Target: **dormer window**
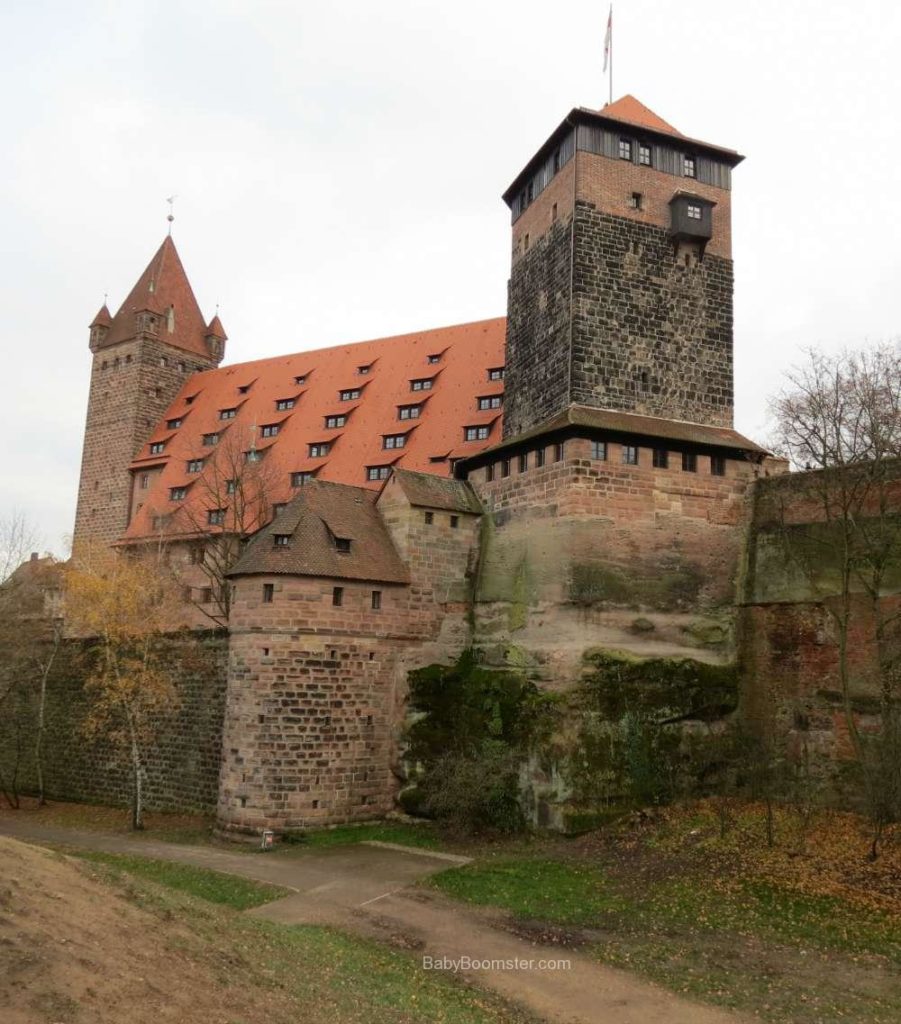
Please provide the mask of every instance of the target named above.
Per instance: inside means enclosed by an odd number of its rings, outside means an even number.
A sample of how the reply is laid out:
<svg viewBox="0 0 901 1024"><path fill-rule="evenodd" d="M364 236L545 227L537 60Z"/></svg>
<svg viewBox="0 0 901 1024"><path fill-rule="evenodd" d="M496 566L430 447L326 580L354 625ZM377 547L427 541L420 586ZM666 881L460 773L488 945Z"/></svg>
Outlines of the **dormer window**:
<svg viewBox="0 0 901 1024"><path fill-rule="evenodd" d="M173 430L179 428L183 422L181 418L176 418L167 420L167 429Z"/></svg>
<svg viewBox="0 0 901 1024"><path fill-rule="evenodd" d="M683 176L694 179L696 176L696 161L694 157L685 155L687 156L683 156Z"/></svg>
<svg viewBox="0 0 901 1024"><path fill-rule="evenodd" d="M350 553L351 549L351 539L347 538L335 537L334 540L335 550L341 553Z"/></svg>
<svg viewBox="0 0 901 1024"><path fill-rule="evenodd" d="M488 380L493 381L499 381L504 380L504 367L497 367L488 369Z"/></svg>
<svg viewBox="0 0 901 1024"><path fill-rule="evenodd" d="M357 371L359 375L369 375L371 368L371 364L366 364L358 366Z"/></svg>
<svg viewBox="0 0 901 1024"><path fill-rule="evenodd" d="M288 547L290 544L291 535L289 534L277 533L273 535L273 543L275 547Z"/></svg>
<svg viewBox="0 0 901 1024"><path fill-rule="evenodd" d="M383 435L383 448L388 450L404 448L406 441L406 434L396 434L394 435Z"/></svg>
<svg viewBox="0 0 901 1024"><path fill-rule="evenodd" d="M247 394L251 388L253 382L243 385L238 386L237 390L241 394Z"/></svg>
<svg viewBox="0 0 901 1024"><path fill-rule="evenodd" d="M361 391L358 387L353 389L347 389L339 392L339 399L343 402L356 400L361 397Z"/></svg>
<svg viewBox="0 0 901 1024"><path fill-rule="evenodd" d="M204 464L204 459L192 459L187 462L186 467L186 471L189 473L194 474L202 472Z"/></svg>
<svg viewBox="0 0 901 1024"><path fill-rule="evenodd" d="M217 445L219 443L220 437L219 433L215 432L211 433L203 434L202 441L203 446L210 447Z"/></svg>
<svg viewBox="0 0 901 1024"><path fill-rule="evenodd" d="M263 457L263 453L254 448L252 448L245 453L245 461L248 463L257 463L261 461Z"/></svg>
<svg viewBox="0 0 901 1024"><path fill-rule="evenodd" d="M229 420L235 418L238 409L233 407L231 408L219 409L219 420Z"/></svg>
<svg viewBox="0 0 901 1024"><path fill-rule="evenodd" d="M276 437L280 429L280 424L266 424L261 427L261 436L265 438Z"/></svg>
<svg viewBox="0 0 901 1024"><path fill-rule="evenodd" d="M381 465L377 466L370 466L366 467L366 479L369 481L375 481L387 479L390 475L391 467L388 465Z"/></svg>
<svg viewBox="0 0 901 1024"><path fill-rule="evenodd" d="M416 419L420 418L422 406L417 404L415 405L398 406L398 418L402 420Z"/></svg>
<svg viewBox="0 0 901 1024"><path fill-rule="evenodd" d="M225 520L226 510L220 508L208 510L208 525L215 526L220 526L224 524Z"/></svg>
<svg viewBox="0 0 901 1024"><path fill-rule="evenodd" d="M431 390L433 386L434 378L422 378L420 379L414 379L410 381L411 391L420 391Z"/></svg>
<svg viewBox="0 0 901 1024"><path fill-rule="evenodd" d="M295 407L295 398L284 398L276 401L276 411L284 411L292 409Z"/></svg>
<svg viewBox="0 0 901 1024"><path fill-rule="evenodd" d="M295 488L302 486L315 478L315 471L300 471L291 473L291 486Z"/></svg>
<svg viewBox="0 0 901 1024"><path fill-rule="evenodd" d="M441 358L441 353L437 354L429 354L427 357L427 364L433 365L439 363Z"/></svg>
<svg viewBox="0 0 901 1024"><path fill-rule="evenodd" d="M226 495L234 495L237 490L237 480L233 478L226 480Z"/></svg>
<svg viewBox="0 0 901 1024"><path fill-rule="evenodd" d="M503 395L495 395L491 396L483 396L478 398L478 407L479 411L483 411L497 409L501 408L503 399Z"/></svg>
<svg viewBox="0 0 901 1024"><path fill-rule="evenodd" d="M275 517L279 515L283 509L287 507L287 503L281 502L283 503L273 503L273 516Z"/></svg>
<svg viewBox="0 0 901 1024"><path fill-rule="evenodd" d="M618 145L619 159L632 162L632 144L631 140L624 138L620 138Z"/></svg>
<svg viewBox="0 0 901 1024"><path fill-rule="evenodd" d="M320 458L329 454L330 446L328 442L320 442L318 443L311 444L308 446L309 458Z"/></svg>
<svg viewBox="0 0 901 1024"><path fill-rule="evenodd" d="M170 494L169 496L171 501L179 501L184 499L187 494L187 487L181 486L170 488Z"/></svg>
<svg viewBox="0 0 901 1024"><path fill-rule="evenodd" d="M325 420L325 425L326 429L335 429L344 427L347 421L347 417L344 415L334 415L330 416L327 416Z"/></svg>
<svg viewBox="0 0 901 1024"><path fill-rule="evenodd" d="M298 375L294 377L294 383L297 385L302 385L306 383L306 375Z"/></svg>
<svg viewBox="0 0 901 1024"><path fill-rule="evenodd" d="M471 441L484 440L488 438L490 433L490 426L470 426L464 428L464 437L465 441Z"/></svg>
<svg viewBox="0 0 901 1024"><path fill-rule="evenodd" d="M151 443L149 449L151 454L159 454L163 453L165 446L165 442L155 442Z"/></svg>

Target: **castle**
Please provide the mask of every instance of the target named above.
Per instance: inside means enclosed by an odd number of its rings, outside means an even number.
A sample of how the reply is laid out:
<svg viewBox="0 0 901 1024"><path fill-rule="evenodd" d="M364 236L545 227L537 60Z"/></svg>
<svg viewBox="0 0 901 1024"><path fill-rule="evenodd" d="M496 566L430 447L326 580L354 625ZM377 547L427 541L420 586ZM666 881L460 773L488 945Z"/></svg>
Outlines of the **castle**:
<svg viewBox="0 0 901 1024"><path fill-rule="evenodd" d="M93 360L74 542L137 545L163 538L184 590L186 622L227 626L229 647L218 805L219 827L235 833L297 828L379 816L392 808L407 672L477 647L489 661L523 664L548 687L565 687L590 646L724 663L734 657L730 630L751 484L785 467L733 428L733 271L730 216L732 172L742 159L737 152L686 137L629 95L601 109L570 110L503 195L513 220L507 320L497 319L222 367L227 338L220 320L203 318L171 238L167 237L114 317L104 305L89 328ZM217 585L208 566L234 536L249 538Z"/></svg>

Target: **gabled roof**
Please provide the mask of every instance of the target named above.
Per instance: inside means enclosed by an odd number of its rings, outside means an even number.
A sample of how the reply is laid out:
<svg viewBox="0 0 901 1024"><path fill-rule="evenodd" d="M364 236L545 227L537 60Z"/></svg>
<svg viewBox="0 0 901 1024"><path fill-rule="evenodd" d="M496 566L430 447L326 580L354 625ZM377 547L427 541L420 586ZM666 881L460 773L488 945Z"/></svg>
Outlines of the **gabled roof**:
<svg viewBox="0 0 901 1024"><path fill-rule="evenodd" d="M766 450L733 429L615 410L601 409L572 404L567 409L534 428L486 449L471 458L472 466L481 465L504 452L545 435L564 436L576 432L580 428L635 438L658 439L697 446L723 449L760 456L769 454Z"/></svg>
<svg viewBox="0 0 901 1024"><path fill-rule="evenodd" d="M376 494L364 488L316 481L311 481L300 489L296 497L276 516L275 520L253 537L230 576L284 574L395 583L406 583L410 579L375 503ZM350 541L350 551L341 553L335 545L335 537ZM288 535L289 544L275 546L274 535Z"/></svg>
<svg viewBox="0 0 901 1024"><path fill-rule="evenodd" d="M202 502L209 499L209 488L194 487L180 505L169 500L171 488L183 485L187 460L202 455L207 461L204 471L227 454L201 444L203 435L228 430L226 437L238 439L243 450L265 448L266 479L277 482L268 498L274 503L288 502L293 495L291 474L315 472L316 479L379 490L382 480L367 480L367 466L391 466L450 477L450 459L471 455L501 438L501 425L497 410L492 411L489 438L481 441L465 441L465 427L487 422L478 409L478 397L501 393L502 383L488 380L489 369L504 365L505 319L498 319L304 352L201 372L189 378L136 455L132 469L163 463L162 472L154 477L124 536L125 541L156 535L152 517L190 507L179 521L199 523L207 518ZM399 406L419 405L419 418L399 419ZM360 399L340 401L340 391L364 385ZM410 381L434 377L432 390L412 391ZM329 444L326 456L310 456L310 444ZM262 426L279 423L277 435L263 439ZM331 416L347 417L343 426L327 428L326 419ZM150 455L150 444L166 442L162 455ZM221 409L236 409L233 419L219 420ZM278 410L278 402L294 402L291 410ZM181 427L170 429L166 422L180 419ZM396 447L395 436L403 434L403 447Z"/></svg>
<svg viewBox="0 0 901 1024"><path fill-rule="evenodd" d="M623 121L627 124L638 125L643 128L651 128L657 132L664 132L668 135L676 135L683 139L683 134L648 107L629 93L601 107L600 113L616 121Z"/></svg>
<svg viewBox="0 0 901 1024"><path fill-rule="evenodd" d="M478 498L471 486L467 482L429 474L398 469L394 471L394 477L412 506L470 513L481 514L483 510Z"/></svg>
<svg viewBox="0 0 901 1024"><path fill-rule="evenodd" d="M136 316L138 312L149 311L160 316L159 339L165 343L192 353L209 357L209 350L205 341L206 325L172 238L167 236L112 320L109 332L103 343L103 348L131 339L136 335ZM169 308L174 309L173 330L168 331L167 316Z"/></svg>

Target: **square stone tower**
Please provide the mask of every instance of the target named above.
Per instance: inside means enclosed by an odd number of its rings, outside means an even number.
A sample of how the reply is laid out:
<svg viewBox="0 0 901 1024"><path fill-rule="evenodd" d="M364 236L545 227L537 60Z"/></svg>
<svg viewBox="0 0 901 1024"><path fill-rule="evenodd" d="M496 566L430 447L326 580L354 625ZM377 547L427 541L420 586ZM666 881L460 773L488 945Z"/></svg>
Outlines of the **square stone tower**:
<svg viewBox="0 0 901 1024"><path fill-rule="evenodd" d="M87 542L110 544L117 540L129 524L134 491L130 463L184 383L193 373L216 367L223 357L226 336L217 315L208 326L203 318L171 236L167 236L115 316L111 316L105 303L90 325L90 347L93 357L73 544L73 549ZM152 462L147 462L146 474L153 472Z"/></svg>
<svg viewBox="0 0 901 1024"><path fill-rule="evenodd" d="M573 109L504 193L512 214L512 269L509 281L504 436L510 439L535 428L572 405L636 413L721 427L733 426L733 280L730 203L731 171L743 158L734 151L689 139L628 95L600 110Z"/></svg>

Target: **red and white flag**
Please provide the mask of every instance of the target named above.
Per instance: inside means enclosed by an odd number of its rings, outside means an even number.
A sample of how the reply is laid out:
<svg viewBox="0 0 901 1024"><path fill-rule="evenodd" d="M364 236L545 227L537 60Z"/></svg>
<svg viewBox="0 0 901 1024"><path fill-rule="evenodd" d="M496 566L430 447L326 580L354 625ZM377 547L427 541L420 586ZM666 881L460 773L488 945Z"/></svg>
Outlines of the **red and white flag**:
<svg viewBox="0 0 901 1024"><path fill-rule="evenodd" d="M603 71L606 72L610 61L612 46L612 4L611 2L607 25L604 44L604 58Z"/></svg>

